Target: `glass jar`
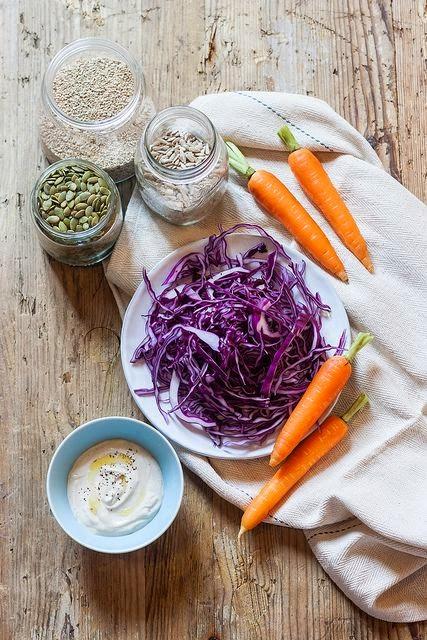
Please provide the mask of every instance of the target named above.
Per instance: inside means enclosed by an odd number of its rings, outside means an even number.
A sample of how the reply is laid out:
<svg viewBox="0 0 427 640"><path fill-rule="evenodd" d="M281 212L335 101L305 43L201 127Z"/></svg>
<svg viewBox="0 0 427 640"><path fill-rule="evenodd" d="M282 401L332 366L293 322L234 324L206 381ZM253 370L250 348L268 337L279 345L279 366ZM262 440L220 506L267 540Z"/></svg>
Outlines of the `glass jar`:
<svg viewBox="0 0 427 640"><path fill-rule="evenodd" d="M100 38L84 38L72 42L57 53L48 66L42 84L41 106L39 126L42 149L49 162L54 162L64 158L75 157L91 161L108 172L115 181L119 182L134 175L134 157L135 149L145 127L155 112L152 100L145 95L145 82L142 70L135 58L121 46L109 40ZM130 97L128 102L120 106L120 110L110 117L93 118L97 109L110 113L113 109L103 93L103 83L105 84L106 72L99 73L101 80L90 84L93 89L85 93L81 87L88 83L78 83L79 73L83 73L82 68L77 68L78 63L89 64L88 59L115 61L117 72L111 79L116 91L117 82L124 82L123 64L129 69L126 90ZM65 91L58 105L58 93L61 89L61 76L67 68L76 90L71 92ZM85 119L79 119L82 107L86 113ZM90 74L94 74L92 66Z"/></svg>
<svg viewBox="0 0 427 640"><path fill-rule="evenodd" d="M135 171L142 198L149 208L170 222L179 225L190 225L207 216L223 196L227 187L228 175L227 151L224 143L207 116L192 107L178 106L165 109L153 117L138 145L135 158ZM206 157L198 165L185 168L165 167L153 154L153 147L159 146L159 140L172 132L192 135L202 141L208 150Z"/></svg>
<svg viewBox="0 0 427 640"><path fill-rule="evenodd" d="M98 263L109 255L120 233L123 221L123 216L119 192L114 182L108 174L91 162L84 160L69 158L55 163L46 168L37 181L32 192L31 199L32 217L41 246L51 256L61 262L75 266L88 266ZM44 220L40 213L39 204L39 194L47 178L58 170L76 166L85 171L90 170L97 176L105 181L110 192L110 197L107 207L106 213L95 226L86 230L67 233L55 230L51 225Z"/></svg>

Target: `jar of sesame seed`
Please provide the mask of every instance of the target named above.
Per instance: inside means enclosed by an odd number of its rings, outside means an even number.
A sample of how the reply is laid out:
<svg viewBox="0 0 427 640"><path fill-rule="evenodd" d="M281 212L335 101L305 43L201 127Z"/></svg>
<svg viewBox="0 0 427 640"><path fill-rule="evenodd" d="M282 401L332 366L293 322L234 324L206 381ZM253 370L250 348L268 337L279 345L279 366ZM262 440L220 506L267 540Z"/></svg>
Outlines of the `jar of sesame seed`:
<svg viewBox="0 0 427 640"><path fill-rule="evenodd" d="M172 223L179 225L190 225L209 215L225 193L228 179L228 165L226 148L222 139L207 116L198 110L188 106L179 106L166 109L155 115L147 127L137 147L135 158L135 171L142 198L150 209Z"/></svg>
<svg viewBox="0 0 427 640"><path fill-rule="evenodd" d="M144 75L140 66L134 57L122 47L114 42L100 38L84 38L72 42L57 53L50 63L43 78L39 128L43 152L50 163L69 157L75 157L91 161L106 171L117 183L134 175L134 155L136 146L146 125L155 113L152 101L146 94Z"/></svg>

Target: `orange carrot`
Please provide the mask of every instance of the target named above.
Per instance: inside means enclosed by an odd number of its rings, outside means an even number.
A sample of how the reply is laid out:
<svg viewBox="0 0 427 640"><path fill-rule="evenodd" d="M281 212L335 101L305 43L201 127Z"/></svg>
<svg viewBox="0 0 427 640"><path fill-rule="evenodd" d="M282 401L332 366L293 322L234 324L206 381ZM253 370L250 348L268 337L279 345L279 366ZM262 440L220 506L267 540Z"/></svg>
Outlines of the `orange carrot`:
<svg viewBox="0 0 427 640"><path fill-rule="evenodd" d="M334 355L323 363L313 378L302 397L283 426L276 440L269 464L274 467L284 460L306 435L338 396L350 377L352 370L352 362L356 354L366 345L372 341L373 337L370 333L359 333L349 350L343 355Z"/></svg>
<svg viewBox="0 0 427 640"><path fill-rule="evenodd" d="M280 221L306 251L321 265L344 282L349 281L344 266L325 234L304 208L279 179L269 172L262 170L255 170L251 168L243 155L237 147L230 142L226 142L228 150L230 165L243 175L248 178L248 189L260 205Z"/></svg>
<svg viewBox="0 0 427 640"><path fill-rule="evenodd" d="M347 424L355 414L367 404L368 400L366 394L362 393L342 417L334 416L329 416L318 429L309 436L298 446L275 474L261 489L245 510L241 522L241 526L238 537L240 538L243 533L254 528L268 516L271 511L296 483L327 453L345 436L348 430Z"/></svg>
<svg viewBox="0 0 427 640"><path fill-rule="evenodd" d="M373 266L368 252L367 245L354 219L339 193L332 183L329 177L318 158L308 149L299 146L289 127L284 126L277 133L290 153L288 158L288 162L296 178L307 195L323 214L346 247L361 261L368 271L373 272Z"/></svg>

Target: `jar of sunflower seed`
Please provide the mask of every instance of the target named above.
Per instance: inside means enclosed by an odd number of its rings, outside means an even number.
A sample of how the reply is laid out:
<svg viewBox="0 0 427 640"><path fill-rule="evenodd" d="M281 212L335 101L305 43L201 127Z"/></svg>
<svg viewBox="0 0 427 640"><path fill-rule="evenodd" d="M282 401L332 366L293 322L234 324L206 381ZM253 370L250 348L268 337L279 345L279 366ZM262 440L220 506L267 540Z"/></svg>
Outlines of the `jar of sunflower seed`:
<svg viewBox="0 0 427 640"><path fill-rule="evenodd" d="M221 137L208 117L197 109L187 106L169 107L158 113L148 124L136 150L135 159L135 171L142 198L149 208L170 222L177 225L188 225L196 223L211 213L226 191L228 178L228 167L226 147Z"/></svg>
<svg viewBox="0 0 427 640"><path fill-rule="evenodd" d="M123 218L119 192L112 178L104 171L89 161L71 158L59 161L46 168L37 181L32 193L32 217L41 245L49 255L62 262L76 266L87 266L95 264L109 255L119 235L122 226Z"/></svg>

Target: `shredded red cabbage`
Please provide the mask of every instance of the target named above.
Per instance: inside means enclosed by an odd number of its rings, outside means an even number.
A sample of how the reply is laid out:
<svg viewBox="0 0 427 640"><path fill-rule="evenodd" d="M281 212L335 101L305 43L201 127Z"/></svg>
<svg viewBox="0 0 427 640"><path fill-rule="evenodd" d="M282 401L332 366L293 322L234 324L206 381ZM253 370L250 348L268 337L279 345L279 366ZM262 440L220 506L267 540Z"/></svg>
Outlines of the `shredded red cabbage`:
<svg viewBox="0 0 427 640"><path fill-rule="evenodd" d="M305 263L294 264L281 245L257 225L238 224L233 228L210 237L202 252L190 253L179 260L164 281L162 291L156 295L145 272L143 277L153 303L146 318L144 339L134 352L131 362L145 361L151 373L153 384L151 389L134 389L138 396L154 394L160 411L165 418L172 412L184 422L201 425L216 445L229 444L261 443L282 425L295 406L332 347L325 343L321 333L322 314L330 310L317 293L312 293L304 282ZM231 257L227 252L227 236L244 227L270 240L275 249L268 251L263 239L254 237L254 246L243 254ZM336 349L339 354L345 345L344 333Z"/></svg>

